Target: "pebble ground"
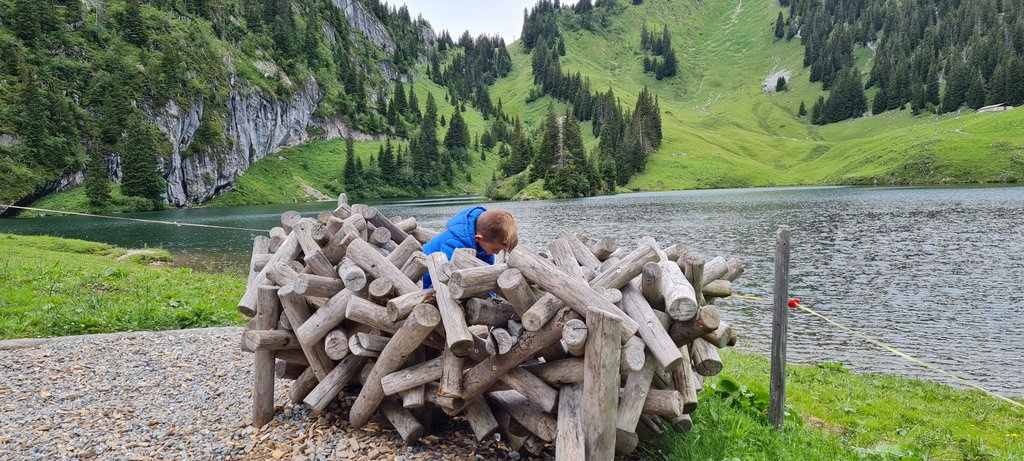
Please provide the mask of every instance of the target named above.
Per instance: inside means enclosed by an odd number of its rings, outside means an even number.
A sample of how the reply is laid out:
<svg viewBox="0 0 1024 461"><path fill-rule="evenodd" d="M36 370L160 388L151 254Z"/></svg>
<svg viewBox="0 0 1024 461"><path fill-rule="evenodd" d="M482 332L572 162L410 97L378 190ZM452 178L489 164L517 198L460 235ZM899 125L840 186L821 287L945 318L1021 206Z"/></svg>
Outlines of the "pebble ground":
<svg viewBox="0 0 1024 461"><path fill-rule="evenodd" d="M465 421L449 421L416 444L406 445L385 420L378 418L363 428L353 428L347 424L347 409L356 390L349 389L343 404L333 404L325 413L312 413L303 405L291 404L286 394L290 381L276 381L276 419L259 430L250 427L253 355L239 351L241 328L214 328L163 332L84 336L31 343L12 341L0 342L0 455L0 460L99 460L202 459L347 460L352 459L431 460L519 459L517 453L508 453L506 444L493 438L477 443Z"/></svg>

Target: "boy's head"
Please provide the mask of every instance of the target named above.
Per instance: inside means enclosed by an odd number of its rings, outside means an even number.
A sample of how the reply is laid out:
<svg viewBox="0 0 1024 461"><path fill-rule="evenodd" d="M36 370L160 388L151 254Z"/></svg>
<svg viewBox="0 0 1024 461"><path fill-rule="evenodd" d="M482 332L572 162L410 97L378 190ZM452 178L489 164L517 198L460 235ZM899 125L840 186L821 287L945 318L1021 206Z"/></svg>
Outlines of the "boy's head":
<svg viewBox="0 0 1024 461"><path fill-rule="evenodd" d="M498 209L486 211L479 216L476 223L476 231L475 240L488 255L495 254L503 250L512 251L518 243L517 227L514 219L509 211Z"/></svg>

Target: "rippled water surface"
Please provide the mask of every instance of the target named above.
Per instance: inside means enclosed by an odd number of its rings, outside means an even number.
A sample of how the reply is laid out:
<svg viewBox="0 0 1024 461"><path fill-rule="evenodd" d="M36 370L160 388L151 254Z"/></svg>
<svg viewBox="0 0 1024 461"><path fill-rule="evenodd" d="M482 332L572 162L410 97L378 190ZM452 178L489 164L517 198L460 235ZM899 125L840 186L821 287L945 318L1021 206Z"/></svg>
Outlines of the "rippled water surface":
<svg viewBox="0 0 1024 461"><path fill-rule="evenodd" d="M681 242L709 258L716 255L742 258L748 265L734 288L739 294L771 298L775 230L780 225L792 226L791 295L827 316L965 378L1005 394L1024 395L1024 269L1024 187L932 188L776 188L633 194L587 199L489 204L510 209L519 221L521 242L539 249L565 228L592 236L612 235L622 245L633 247L638 236L651 235L664 245ZM175 253L182 264L241 273L248 258L253 233L200 229L73 217L16 220L0 220L0 232L55 235L101 241L129 247L161 246ZM945 376L902 360L802 312L790 314L788 358L796 362L839 361L856 370L894 373L950 382ZM131 217L266 229L279 222L280 213L291 208L308 215L334 208L328 203L185 210L135 214ZM770 345L770 303L733 299L718 302L724 318L739 329L742 347L766 353ZM439 229L450 216L476 199L458 198L376 203L386 215L416 216L421 224Z"/></svg>

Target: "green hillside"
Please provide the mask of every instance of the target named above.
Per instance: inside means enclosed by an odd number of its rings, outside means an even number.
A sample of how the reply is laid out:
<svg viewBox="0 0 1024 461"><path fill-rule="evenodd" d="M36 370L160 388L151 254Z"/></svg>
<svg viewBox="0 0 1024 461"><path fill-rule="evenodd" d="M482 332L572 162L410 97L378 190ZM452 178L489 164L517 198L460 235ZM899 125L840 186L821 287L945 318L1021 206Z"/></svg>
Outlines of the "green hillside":
<svg viewBox="0 0 1024 461"><path fill-rule="evenodd" d="M986 113L911 116L906 110L818 127L796 114L802 100L809 109L822 91L820 83L809 83L809 70L802 67L803 48L798 41L775 40L772 27L781 7L771 0L738 3L716 0L699 3L652 0L628 7L597 34L577 27L570 12L561 13L560 24L568 54L561 59L563 70L590 77L593 90L603 91L610 87L627 107L645 85L659 97L664 126L664 144L649 158L646 170L626 186L634 190L653 190L811 184L928 183L947 182L1014 182L1024 177L1020 156L1024 147L1024 130L1020 129L1024 112ZM529 56L513 45L514 72L496 84L491 96L501 98L507 111L536 125L551 98L524 103L532 83ZM643 71L639 32L644 23L653 31L667 24L680 60L680 76L659 81ZM773 72L790 71L789 91L777 94L764 94L762 84ZM873 52L865 48L854 50L859 68L868 69Z"/></svg>

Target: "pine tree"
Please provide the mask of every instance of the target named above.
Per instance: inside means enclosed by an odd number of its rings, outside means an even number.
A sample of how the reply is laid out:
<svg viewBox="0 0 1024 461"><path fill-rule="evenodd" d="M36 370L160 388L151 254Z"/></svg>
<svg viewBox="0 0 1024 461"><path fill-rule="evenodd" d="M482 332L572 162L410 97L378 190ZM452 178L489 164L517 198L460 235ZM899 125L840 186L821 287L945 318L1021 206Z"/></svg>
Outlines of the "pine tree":
<svg viewBox="0 0 1024 461"><path fill-rule="evenodd" d="M661 66L661 74L663 78L669 78L677 75L678 69L677 59L673 49L669 48L665 53L663 62Z"/></svg>
<svg viewBox="0 0 1024 461"><path fill-rule="evenodd" d="M408 105L404 88L403 82L399 78L396 82L391 103L389 109L394 111L401 115L407 115Z"/></svg>
<svg viewBox="0 0 1024 461"><path fill-rule="evenodd" d="M872 107L872 114L877 115L882 113L886 111L888 102L888 96L885 89L881 88L876 94L873 100Z"/></svg>
<svg viewBox="0 0 1024 461"><path fill-rule="evenodd" d="M413 169L420 179L420 186L434 185L437 181L438 168L444 165L438 165L440 158L437 135L437 106L432 92L428 94L425 109L421 119L420 130L418 138L418 152L414 152Z"/></svg>
<svg viewBox="0 0 1024 461"><path fill-rule="evenodd" d="M146 48L149 44L149 33L148 29L144 23L144 19L141 10L140 0L125 0L125 9L119 18L120 27L126 41L141 48Z"/></svg>
<svg viewBox="0 0 1024 461"><path fill-rule="evenodd" d="M124 195L140 197L151 200L155 208L162 199L163 179L157 165L157 157L154 142L148 126L138 115L132 115L129 120L124 143L124 151L122 155L122 173L121 190Z"/></svg>
<svg viewBox="0 0 1024 461"><path fill-rule="evenodd" d="M40 21L40 3L36 0L15 0L10 16L10 26L14 33L19 38L29 46L33 46L38 38L42 33Z"/></svg>
<svg viewBox="0 0 1024 461"><path fill-rule="evenodd" d="M469 148L469 131L460 112L457 110L451 115L451 122L444 139L444 146L451 151L460 149L464 150Z"/></svg>
<svg viewBox="0 0 1024 461"><path fill-rule="evenodd" d="M783 13L780 11L778 14L776 24L775 23L774 35L776 39L780 39L784 37L785 33L784 26L784 20Z"/></svg>
<svg viewBox="0 0 1024 461"><path fill-rule="evenodd" d="M346 153L345 162L343 168L343 182L345 185L347 191L356 189L359 184L360 177L359 176L356 167L356 162L354 146L354 140L350 137L345 139L346 145Z"/></svg>
<svg viewBox="0 0 1024 461"><path fill-rule="evenodd" d="M782 92L787 90L786 84L787 84L786 80L784 76L780 76L777 80L775 88L776 93L777 92Z"/></svg>
<svg viewBox="0 0 1024 461"><path fill-rule="evenodd" d="M534 153L531 172L531 181L535 181L539 179L545 179L550 176L551 171L560 153L560 148L559 144L560 132L558 120L553 103L549 103L547 114L543 126L543 132L540 145L537 151Z"/></svg>
<svg viewBox="0 0 1024 461"><path fill-rule="evenodd" d="M107 173L107 169L102 157L101 149L92 149L87 162L84 183L87 198L92 206L99 208L107 205L110 201L111 182Z"/></svg>
<svg viewBox="0 0 1024 461"><path fill-rule="evenodd" d="M812 107L812 118L812 123L820 125L825 123L824 118L824 112L825 100L823 95L819 95L818 99Z"/></svg>
<svg viewBox="0 0 1024 461"><path fill-rule="evenodd" d="M966 104L972 109L976 110L984 106L985 100L985 92L981 74L979 71L972 80L965 96Z"/></svg>
<svg viewBox="0 0 1024 461"><path fill-rule="evenodd" d="M803 100L801 100L800 105L798 111L798 117L802 117L807 115L807 112L805 104Z"/></svg>

